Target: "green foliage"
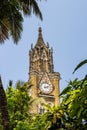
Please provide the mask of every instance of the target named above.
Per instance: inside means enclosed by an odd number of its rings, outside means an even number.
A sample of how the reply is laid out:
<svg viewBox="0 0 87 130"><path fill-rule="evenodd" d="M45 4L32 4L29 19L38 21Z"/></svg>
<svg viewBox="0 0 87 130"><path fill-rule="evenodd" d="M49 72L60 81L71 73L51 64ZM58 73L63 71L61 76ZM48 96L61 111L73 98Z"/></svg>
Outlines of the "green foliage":
<svg viewBox="0 0 87 130"><path fill-rule="evenodd" d="M11 86L8 87L6 91L7 100L8 104L8 108L10 117L11 129L14 130L28 130L29 126L30 118L31 120L31 115L29 111L33 101L31 97L29 96L28 91L26 84L24 84L19 81L16 85L16 87L14 88Z"/></svg>
<svg viewBox="0 0 87 130"><path fill-rule="evenodd" d="M41 115L41 114L36 115L32 120L32 123L30 125L29 130L66 130L65 127L64 122L63 124L64 117L65 119L62 108L60 107L62 106L56 106L52 107L48 105L45 105L44 103L45 108L47 112Z"/></svg>
<svg viewBox="0 0 87 130"><path fill-rule="evenodd" d="M70 81L67 87L67 88L71 88L70 89L66 89L69 91L66 91L66 94L64 90L63 89L62 96L63 99L62 104L63 108L67 118L66 117L66 122L69 122L71 127L74 129L72 130L79 130L81 129L86 130L87 126L87 78L85 78L82 80L75 79L74 81Z"/></svg>
<svg viewBox="0 0 87 130"><path fill-rule="evenodd" d="M65 124L64 126L63 121L65 119L62 108L60 107L62 106L56 106L52 107L47 105L45 105L47 109L47 111L44 115L46 119L46 121L48 125L47 126L47 130L60 130L60 128L65 128Z"/></svg>
<svg viewBox="0 0 87 130"><path fill-rule="evenodd" d="M30 123L29 130L48 130L46 128L47 124L46 123L46 119L44 115L43 113L43 115L39 114L36 114L38 115L34 115L36 116L32 118L32 122Z"/></svg>
<svg viewBox="0 0 87 130"><path fill-rule="evenodd" d="M48 105L45 105L44 103L45 108L47 112L44 113L44 114L36 116L32 126L34 126L30 128L33 128L30 130L40 130L38 129L43 130L60 130L61 129L62 130L61 128L65 128L65 126L63 122L64 118L65 118L63 112L62 108L60 107L62 106L56 106L52 107ZM63 129L64 130L66 129Z"/></svg>
<svg viewBox="0 0 87 130"><path fill-rule="evenodd" d="M85 76L85 78L81 80L76 79L72 81L69 81L68 86L64 89L60 95L62 98L62 103L58 106L51 107L51 106L44 104L43 104L46 110L46 112L45 113L41 115L41 114L34 115L30 113L30 109L32 106L33 101L31 97L29 96L28 91L31 86L29 83L18 82L15 87L9 86L6 91L6 93L8 104L8 108L10 117L11 127L12 130L86 130L87 128L87 76ZM1 123L1 117L0 120L0 130L3 130ZM12 85L12 83L9 83L9 85Z"/></svg>

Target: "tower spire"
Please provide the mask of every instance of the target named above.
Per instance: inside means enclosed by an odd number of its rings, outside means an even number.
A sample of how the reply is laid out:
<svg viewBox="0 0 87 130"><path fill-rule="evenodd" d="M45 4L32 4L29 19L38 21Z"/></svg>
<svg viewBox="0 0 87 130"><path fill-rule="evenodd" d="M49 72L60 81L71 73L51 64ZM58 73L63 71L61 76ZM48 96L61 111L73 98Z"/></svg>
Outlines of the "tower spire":
<svg viewBox="0 0 87 130"><path fill-rule="evenodd" d="M41 27L39 27L38 32L38 38L42 38L42 31Z"/></svg>
<svg viewBox="0 0 87 130"><path fill-rule="evenodd" d="M38 47L45 45L44 42L42 34L42 28L40 26L38 29L38 37L37 41L36 46L40 46Z"/></svg>

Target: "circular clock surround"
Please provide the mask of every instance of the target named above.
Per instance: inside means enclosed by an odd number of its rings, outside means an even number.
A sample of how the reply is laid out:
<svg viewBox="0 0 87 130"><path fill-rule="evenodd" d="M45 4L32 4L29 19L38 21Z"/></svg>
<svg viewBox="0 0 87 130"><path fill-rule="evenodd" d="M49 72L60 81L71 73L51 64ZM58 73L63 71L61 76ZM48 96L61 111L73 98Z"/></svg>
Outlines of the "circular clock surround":
<svg viewBox="0 0 87 130"><path fill-rule="evenodd" d="M52 85L48 83L44 82L45 83L41 83L40 86L40 90L44 93L48 94L51 93L52 89Z"/></svg>

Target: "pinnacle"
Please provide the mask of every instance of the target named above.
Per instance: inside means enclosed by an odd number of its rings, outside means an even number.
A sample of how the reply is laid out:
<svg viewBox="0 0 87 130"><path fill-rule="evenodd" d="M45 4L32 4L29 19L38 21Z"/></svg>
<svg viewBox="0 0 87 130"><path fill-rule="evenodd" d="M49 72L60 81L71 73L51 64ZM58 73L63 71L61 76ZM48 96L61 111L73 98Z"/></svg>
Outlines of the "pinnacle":
<svg viewBox="0 0 87 130"><path fill-rule="evenodd" d="M40 26L38 30L40 32L42 32L42 28Z"/></svg>
<svg viewBox="0 0 87 130"><path fill-rule="evenodd" d="M42 35L42 28L40 26L38 29L38 39L36 45L36 46L40 46L44 45L44 41Z"/></svg>
<svg viewBox="0 0 87 130"><path fill-rule="evenodd" d="M38 32L39 33L38 36L39 37L41 38L42 36L42 31L41 27L39 27Z"/></svg>

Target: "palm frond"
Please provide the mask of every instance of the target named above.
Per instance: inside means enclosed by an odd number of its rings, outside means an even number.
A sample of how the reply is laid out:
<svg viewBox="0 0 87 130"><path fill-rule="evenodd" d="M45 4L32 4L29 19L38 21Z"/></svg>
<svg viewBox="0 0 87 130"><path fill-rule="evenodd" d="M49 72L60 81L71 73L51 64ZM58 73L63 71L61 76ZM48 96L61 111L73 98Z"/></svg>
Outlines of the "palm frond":
<svg viewBox="0 0 87 130"><path fill-rule="evenodd" d="M15 10L14 12L12 8L12 13L11 14L9 22L10 20L10 29L11 27L10 32L12 37L14 41L15 44L16 42L16 45L21 37L21 33L23 30L22 24L23 20L21 13L19 12L15 9Z"/></svg>
<svg viewBox="0 0 87 130"><path fill-rule="evenodd" d="M31 0L32 2L31 1L31 5L33 8L33 14L34 12L37 17L38 15L41 20L43 19L42 14L36 1L35 0Z"/></svg>
<svg viewBox="0 0 87 130"><path fill-rule="evenodd" d="M87 59L84 60L77 65L73 72L73 74L74 74L76 70L83 66L83 65L87 63Z"/></svg>
<svg viewBox="0 0 87 130"><path fill-rule="evenodd" d="M23 30L22 24L23 22L23 13L26 16L30 16L32 12L38 17L42 20L43 18L42 19L42 14L40 10L38 5L38 1L34 0L11 0L7 1L4 0L0 1L0 42L1 44L4 43L5 40L9 39L10 36L12 36L14 43L16 43L17 44L21 37L21 34Z"/></svg>
<svg viewBox="0 0 87 130"><path fill-rule="evenodd" d="M0 44L4 43L4 39L5 40L9 38L9 32L8 23L7 19L3 19L2 22L0 19Z"/></svg>
<svg viewBox="0 0 87 130"><path fill-rule="evenodd" d="M60 94L61 95L59 96L64 95L68 92L70 92L68 91L72 88L69 86L65 88Z"/></svg>
<svg viewBox="0 0 87 130"><path fill-rule="evenodd" d="M42 20L43 19L42 14L39 8L38 3L34 0L26 0L28 1L24 0L19 1L20 3L20 5L24 15L31 15L32 11L34 11L32 12Z"/></svg>

